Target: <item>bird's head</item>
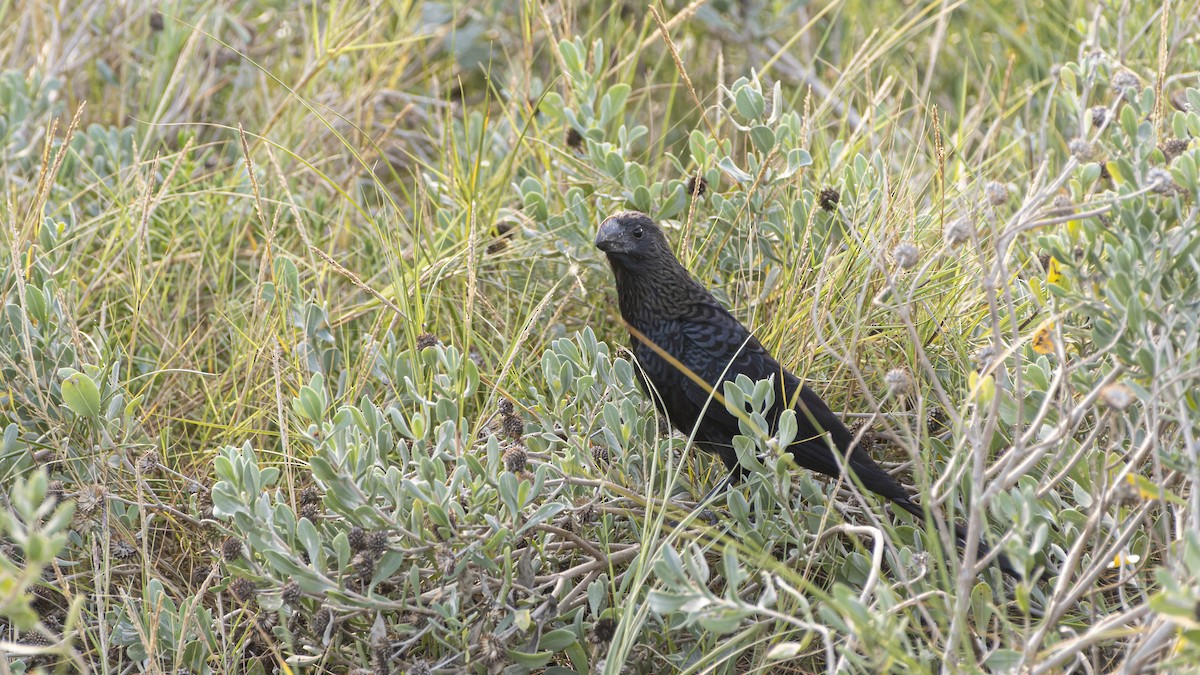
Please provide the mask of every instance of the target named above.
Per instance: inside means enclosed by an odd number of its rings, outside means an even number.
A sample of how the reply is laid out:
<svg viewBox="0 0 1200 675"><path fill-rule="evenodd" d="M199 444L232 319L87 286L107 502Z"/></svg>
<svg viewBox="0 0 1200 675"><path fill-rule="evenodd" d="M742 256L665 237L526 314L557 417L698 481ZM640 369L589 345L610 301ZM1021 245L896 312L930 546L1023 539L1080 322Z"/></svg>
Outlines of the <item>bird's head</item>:
<svg viewBox="0 0 1200 675"><path fill-rule="evenodd" d="M658 259L665 255L673 259L673 255L662 228L644 213L633 211L625 211L611 216L602 222L595 238L595 245L611 257L636 260Z"/></svg>

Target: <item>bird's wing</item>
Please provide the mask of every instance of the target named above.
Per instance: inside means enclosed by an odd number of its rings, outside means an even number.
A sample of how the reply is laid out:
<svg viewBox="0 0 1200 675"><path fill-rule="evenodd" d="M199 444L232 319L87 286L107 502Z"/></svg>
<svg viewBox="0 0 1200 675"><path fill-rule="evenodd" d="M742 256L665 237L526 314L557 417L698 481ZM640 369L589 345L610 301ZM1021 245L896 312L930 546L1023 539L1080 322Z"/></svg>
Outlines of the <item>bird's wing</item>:
<svg viewBox="0 0 1200 675"><path fill-rule="evenodd" d="M656 345L705 382L719 394L723 393L723 383L743 374L755 381L773 378L775 385L775 401L767 416L773 430L782 411L790 406L797 411L798 434L790 449L800 465L832 476L839 473L824 433L831 433L834 444L844 452L852 442L850 433L819 396L779 363L743 325L725 309L714 302L694 305L684 318L659 322L650 338ZM680 368L655 352L657 358L639 359L650 364L646 375L654 383L667 411L692 409L692 422L707 405L704 422L710 442L721 436L725 444L740 432L737 418L709 391L681 372ZM682 424L672 414L672 419L687 434L686 422ZM640 351L648 356L653 348L642 347Z"/></svg>

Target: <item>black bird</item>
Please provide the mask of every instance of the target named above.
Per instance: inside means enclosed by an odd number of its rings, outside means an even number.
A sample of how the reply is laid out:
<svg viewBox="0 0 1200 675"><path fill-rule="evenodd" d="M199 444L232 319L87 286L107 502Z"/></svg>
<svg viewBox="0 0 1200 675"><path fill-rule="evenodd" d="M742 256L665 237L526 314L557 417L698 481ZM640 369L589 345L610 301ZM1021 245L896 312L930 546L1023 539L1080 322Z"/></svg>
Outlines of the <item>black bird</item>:
<svg viewBox="0 0 1200 675"><path fill-rule="evenodd" d="M731 440L740 433L737 417L719 400L723 382L743 374L756 381L774 377L775 397L767 418L774 434L781 413L789 406L797 412L798 435L788 448L799 465L832 477L842 476L841 465L849 468L864 487L888 499L920 520L926 519L925 508L913 502L907 490L864 451L854 448L852 434L815 392L773 358L748 329L729 312L676 259L660 226L644 213L628 211L603 220L594 244L606 253L615 278L621 314L630 330L633 352L640 367L638 378L642 387L678 430L693 437L698 448L719 455L731 474L713 493L741 479L743 472ZM1021 576L1002 553L995 560L1002 571L1016 578ZM956 537L960 545L966 541L966 528L956 524ZM980 543L980 555L988 555L989 549ZM841 454L840 466L830 444Z"/></svg>

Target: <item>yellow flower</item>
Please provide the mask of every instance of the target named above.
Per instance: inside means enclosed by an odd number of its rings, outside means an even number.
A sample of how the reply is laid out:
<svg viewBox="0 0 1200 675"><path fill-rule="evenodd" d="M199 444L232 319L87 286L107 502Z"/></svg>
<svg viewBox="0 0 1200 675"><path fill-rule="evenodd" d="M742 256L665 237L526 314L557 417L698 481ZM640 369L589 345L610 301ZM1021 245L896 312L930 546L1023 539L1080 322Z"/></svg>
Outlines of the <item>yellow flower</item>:
<svg viewBox="0 0 1200 675"><path fill-rule="evenodd" d="M1122 567L1132 567L1142 560L1140 556L1122 551L1116 555L1112 561L1108 565L1108 569L1116 569Z"/></svg>
<svg viewBox="0 0 1200 675"><path fill-rule="evenodd" d="M1051 354L1055 352L1055 343L1053 333L1054 322L1048 322L1040 327L1035 333L1032 340L1032 347L1035 352L1039 354ZM1054 269L1053 262L1051 268Z"/></svg>

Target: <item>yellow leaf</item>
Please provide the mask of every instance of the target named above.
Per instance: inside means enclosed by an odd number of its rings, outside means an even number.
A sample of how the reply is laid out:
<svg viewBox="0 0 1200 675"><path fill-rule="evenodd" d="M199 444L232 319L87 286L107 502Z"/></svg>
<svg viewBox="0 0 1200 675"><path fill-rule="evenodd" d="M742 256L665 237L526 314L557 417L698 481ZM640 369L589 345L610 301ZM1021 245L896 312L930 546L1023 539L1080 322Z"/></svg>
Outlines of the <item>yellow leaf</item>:
<svg viewBox="0 0 1200 675"><path fill-rule="evenodd" d="M972 371L969 375L968 380L969 396L980 403L985 405L991 402L995 394L995 381L993 376L989 374L981 376L978 371Z"/></svg>
<svg viewBox="0 0 1200 675"><path fill-rule="evenodd" d="M1064 279L1059 261L1054 257L1050 257L1048 264L1046 279L1047 283L1052 284L1056 284L1061 286Z"/></svg>
<svg viewBox="0 0 1200 675"><path fill-rule="evenodd" d="M514 617L514 624L523 631L527 631L532 625L532 620L530 611L527 608L517 611Z"/></svg>
<svg viewBox="0 0 1200 675"><path fill-rule="evenodd" d="M1040 327L1035 333L1032 340L1032 348L1036 353L1045 355L1055 353L1055 345L1053 333L1053 328L1054 324L1051 322Z"/></svg>
<svg viewBox="0 0 1200 675"><path fill-rule="evenodd" d="M1140 475L1131 473L1126 476L1126 481L1135 488L1139 498L1148 501L1161 499L1173 504L1182 505L1187 503L1184 499L1167 490L1150 479Z"/></svg>
<svg viewBox="0 0 1200 675"><path fill-rule="evenodd" d="M1154 500L1159 499L1162 495L1161 489L1150 481L1136 474L1129 474L1126 478L1127 482L1136 489L1140 499L1145 500Z"/></svg>
<svg viewBox="0 0 1200 675"><path fill-rule="evenodd" d="M1046 302L1046 294L1042 287L1040 279L1036 277L1031 276L1028 280L1031 291L1037 299L1039 303L1044 305Z"/></svg>
<svg viewBox="0 0 1200 675"><path fill-rule="evenodd" d="M1105 164L1105 166L1114 183L1118 185L1122 184L1125 179L1120 173L1117 162L1115 161L1110 161Z"/></svg>

